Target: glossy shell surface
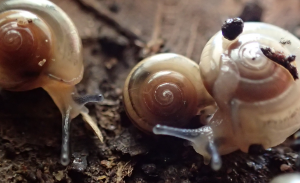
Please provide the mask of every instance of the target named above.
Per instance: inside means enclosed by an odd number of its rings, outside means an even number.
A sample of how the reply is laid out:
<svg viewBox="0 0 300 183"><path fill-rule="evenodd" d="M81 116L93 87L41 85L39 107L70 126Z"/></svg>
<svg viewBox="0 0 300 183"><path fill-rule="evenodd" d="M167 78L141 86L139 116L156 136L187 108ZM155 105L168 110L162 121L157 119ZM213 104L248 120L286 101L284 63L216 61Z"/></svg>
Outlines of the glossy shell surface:
<svg viewBox="0 0 300 183"><path fill-rule="evenodd" d="M276 52L286 56L292 54L296 55L296 61L294 65L300 61L300 52L299 54L300 41L290 33L278 27L263 23L245 23L243 33L231 42L223 38L221 32L217 33L207 44L202 53L200 64L200 71L204 84L209 92L216 101L219 109L212 121L222 121L227 124L221 125L223 129L215 135L219 136L225 128L234 136L228 138L231 142L247 153L250 144L261 144L266 148L280 144L300 127L298 121L300 117L300 100L299 95L300 91L299 84L299 80L295 81L289 71L265 56L261 49L268 47ZM282 44L282 40L289 40L291 44Z"/></svg>
<svg viewBox="0 0 300 183"><path fill-rule="evenodd" d="M213 101L211 98L203 87L199 72L199 68L197 64L185 57L176 54L166 53L149 57L142 61L133 68L125 83L124 92L124 102L126 111L135 125L142 130L147 132L151 132L153 127L157 124L162 124L179 127L183 126L205 106Z"/></svg>

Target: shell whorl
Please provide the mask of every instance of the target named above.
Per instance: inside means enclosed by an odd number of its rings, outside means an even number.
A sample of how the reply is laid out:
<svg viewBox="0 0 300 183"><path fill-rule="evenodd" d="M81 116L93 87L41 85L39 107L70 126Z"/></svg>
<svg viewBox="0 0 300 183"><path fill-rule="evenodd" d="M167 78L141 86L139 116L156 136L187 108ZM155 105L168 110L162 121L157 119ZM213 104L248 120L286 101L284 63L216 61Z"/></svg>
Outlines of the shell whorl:
<svg viewBox="0 0 300 183"><path fill-rule="evenodd" d="M87 117L88 110L84 105L89 102L100 102L102 95L85 96L81 97L76 94L75 84L81 81L83 73L82 45L76 28L71 20L58 6L47 0L6 0L0 2L0 87L7 90L16 91L25 91L40 87L47 91L59 109L62 115L62 139L61 162L65 166L70 162L69 154L70 121L81 113ZM91 125L95 131L99 130L93 125Z"/></svg>
<svg viewBox="0 0 300 183"><path fill-rule="evenodd" d="M300 46L300 41L290 33L278 27L263 23L245 23L243 33L238 36L235 40L229 41L223 38L221 32L217 33L207 44L203 51L200 63L201 76L206 87L209 92L214 98L219 108L216 116L221 116L223 121L223 126L231 130L235 137L227 137L229 140L243 151L248 152L248 147L252 144L261 144L266 148L277 145L300 127L296 121L300 118L300 100L299 95L300 89L299 80L295 80L291 72L287 69L265 55L263 51L266 48L271 49L274 57L285 58L292 54L296 55L296 62L291 62L294 65L299 62L300 55L297 50ZM282 44L282 39L288 40L291 44ZM223 137L222 128L217 134ZM212 121L217 119L213 117Z"/></svg>
<svg viewBox="0 0 300 183"><path fill-rule="evenodd" d="M48 25L43 22L41 22L37 25L31 22L38 17L37 16L27 11L19 10L11 10L0 13L0 65L1 65L0 69L1 73L0 78L0 84L2 88L15 91L26 90L42 86L40 79L41 73L44 72L49 64L44 62L41 67L40 62L44 59L48 61L52 54L53 35L48 28Z"/></svg>
<svg viewBox="0 0 300 183"><path fill-rule="evenodd" d="M288 71L265 56L261 49L265 47L280 51L282 55L296 54L295 50L296 44L300 44L297 39L289 33L275 26L262 23L245 23L244 31L235 41L229 41L223 38L221 32L217 33L207 44L202 53L200 64L201 75L204 83L208 91L213 95L217 95L217 91L213 91L214 85L223 69L227 69L231 72L235 72L235 78L233 73L231 77L236 79L236 81L230 81L231 83L235 83L236 93L246 101L253 101L266 100L279 95L286 90L286 89L293 80L291 75ZM283 45L279 42L282 38L289 39L294 45ZM260 94L255 97L251 97L250 95L255 93L255 88ZM299 59L296 55L296 59L299 60ZM275 86L274 83L278 83Z"/></svg>
<svg viewBox="0 0 300 183"><path fill-rule="evenodd" d="M171 126L183 126L205 106L212 103L212 100L204 88L200 79L199 68L197 64L185 57L175 54L167 53L153 56L141 61L132 71L129 75L125 83L124 92L124 100L126 111L134 124L144 131L151 132L153 127L157 124L163 124Z"/></svg>
<svg viewBox="0 0 300 183"><path fill-rule="evenodd" d="M211 160L213 170L218 170L221 165L219 154L227 154L239 149L247 153L251 145L260 145L264 148L273 147L281 143L289 136L296 132L300 127L299 118L300 120L300 85L294 60L299 64L300 54L300 42L296 37L284 30L278 27L263 23L245 23L244 26L242 20L238 18L226 20L224 28L227 32L218 32L206 45L202 53L200 63L200 73L204 86L214 99L218 107L214 114L209 117L206 125L197 129L187 129L173 128L161 125L156 125L153 129L154 134L175 136L190 141L194 148L199 154L203 155L206 160ZM243 27L243 33L240 31Z"/></svg>
<svg viewBox="0 0 300 183"><path fill-rule="evenodd" d="M51 56L47 62L51 62L46 70L44 70L44 74L51 77L53 79L72 85L77 84L81 80L83 71L83 67L81 49L82 51L81 39L79 38L77 30L73 23L67 15L56 5L49 1L21 0L11 0L0 3L0 13L16 10L21 10L29 12L37 16L33 19L32 18L32 23L38 26L43 22L48 26L48 30L50 30L53 37L52 51ZM68 70L68 72L64 71Z"/></svg>

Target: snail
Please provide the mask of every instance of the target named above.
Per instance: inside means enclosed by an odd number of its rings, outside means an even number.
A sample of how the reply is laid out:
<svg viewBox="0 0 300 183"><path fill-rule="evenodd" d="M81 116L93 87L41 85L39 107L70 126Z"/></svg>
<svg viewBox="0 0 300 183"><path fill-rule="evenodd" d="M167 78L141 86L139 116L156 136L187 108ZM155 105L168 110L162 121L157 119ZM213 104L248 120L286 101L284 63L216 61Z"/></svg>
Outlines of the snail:
<svg viewBox="0 0 300 183"><path fill-rule="evenodd" d="M204 163L208 164L210 160L213 170L220 170L222 163L220 155L228 154L239 149L247 153L251 145L258 145L265 149L278 145L300 128L300 99L298 95L300 91L296 65L300 57L298 50L300 46L300 41L290 33L278 27L264 23L243 23L240 18L227 20L221 31L211 38L202 51L199 67L200 71L187 68L181 70L196 77L199 73L202 78L196 80L196 92L202 92L202 98L192 98L202 104L198 111L214 105L213 102L203 102L213 99L217 105L211 117L207 118L206 125L196 129L182 129L165 123L157 124L153 127L153 134L174 136L188 140L197 152L204 157ZM151 122L160 123L157 118L148 118L141 109L140 105L145 105L143 97L148 90L141 89L145 87L140 80L145 80L147 85L152 80L146 79L153 73L148 70L142 71L147 61L143 61L134 68L126 82L125 93L125 107L130 117L136 124L147 121L148 129ZM153 65L162 60L168 60L162 55L157 55L149 58L149 65ZM177 62L169 61L165 67L158 66L158 70L170 70L177 66ZM174 94L162 93L163 100L167 100ZM164 109L154 108L155 112L159 113ZM177 111L170 119L176 120ZM234 31L229 31L230 36L226 30L242 29ZM134 102L138 98L140 99L139 103ZM283 43L282 39L289 40ZM152 98L156 96L152 94Z"/></svg>
<svg viewBox="0 0 300 183"><path fill-rule="evenodd" d="M174 127L181 127L187 124L190 119L201 111L207 106L213 105L214 101L205 89L203 85L198 85L202 82L199 71L199 66L193 61L183 56L172 53L162 53L147 58L143 60L134 67L128 76L125 82L123 92L123 98L126 111L133 124L146 133L152 133L153 127L157 124L162 124Z"/></svg>
<svg viewBox="0 0 300 183"><path fill-rule="evenodd" d="M300 174L298 173L288 173L284 174L277 176L273 179L272 179L270 183L299 183L300 181Z"/></svg>
<svg viewBox="0 0 300 183"><path fill-rule="evenodd" d="M61 162L64 166L69 163L69 141L70 121L80 113L88 113L88 109L83 105L89 102L97 102L101 100L102 96L98 95L80 96L76 94L75 85L81 81L84 70L82 54L82 45L76 28L71 20L64 11L50 1L44 0L34 1L36 0L9 0L0 2L0 88L11 91L23 91L30 90L41 87L47 91L59 109L62 115L62 139Z"/></svg>

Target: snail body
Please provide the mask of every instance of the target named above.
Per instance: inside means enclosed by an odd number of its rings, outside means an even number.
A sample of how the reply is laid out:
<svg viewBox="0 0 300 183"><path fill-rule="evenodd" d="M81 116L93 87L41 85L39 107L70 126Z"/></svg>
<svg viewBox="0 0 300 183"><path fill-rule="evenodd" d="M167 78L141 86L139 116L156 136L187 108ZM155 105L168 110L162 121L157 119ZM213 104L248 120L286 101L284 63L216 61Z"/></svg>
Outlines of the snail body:
<svg viewBox="0 0 300 183"><path fill-rule="evenodd" d="M216 110L212 107L213 114L205 123L206 125L197 129L181 129L162 124L156 125L153 129L153 134L169 135L189 140L196 151L204 157L205 163L211 162L212 169L218 170L221 166L221 161L220 154L227 154L239 149L246 153L251 145L259 145L266 149L277 145L281 143L300 128L300 100L299 96L300 90L296 66L296 63L300 64L300 55L298 50L300 46L300 41L290 33L278 27L263 23L249 23L241 24L240 20L235 21L227 21L235 23L235 27L243 25L242 29L234 32L239 34L235 36L229 36L230 40L225 39L221 31L211 38L203 50L200 61L199 68L193 75L200 74L201 78L197 82L203 94L204 87L209 94L203 95L202 101L204 101L212 97L217 106ZM202 106L200 110L214 106L213 101ZM289 44L283 44L282 39L288 40ZM184 70L190 73L192 70ZM138 117L143 118L142 113ZM171 63L169 67L174 67Z"/></svg>
<svg viewBox="0 0 300 183"><path fill-rule="evenodd" d="M23 91L30 90L41 87L47 91L59 109L62 114L63 120L63 130L62 163L66 165L69 161L69 130L70 120L75 117L81 112L89 112L84 106L84 104L91 101L98 101L102 96L86 97L76 96L75 85L81 81L84 69L82 55L82 45L76 28L70 18L57 6L51 2L46 0L41 0L37 1L31 0L9 0L0 2L0 88L12 91Z"/></svg>
<svg viewBox="0 0 300 183"><path fill-rule="evenodd" d="M215 129L214 138L223 141L223 145L220 145L219 150L220 154L225 154L230 151L232 145L241 150L247 152L250 145L255 144L260 144L266 149L277 145L281 143L300 128L300 97L299 99L300 85L299 80L295 80L291 72L265 55L264 50L267 48L273 50L273 55L278 58L285 58L294 53L296 61L291 63L296 65L300 56L297 50L300 45L300 41L295 37L286 31L278 27L263 23L245 23L243 33L239 35L237 39L230 41L224 39L221 32L217 33L207 44L202 53L200 64L200 71L204 84L209 92L215 100L219 108L212 118L210 123L221 122L223 123L212 128ZM290 40L291 44L282 45L280 41L282 38Z"/></svg>

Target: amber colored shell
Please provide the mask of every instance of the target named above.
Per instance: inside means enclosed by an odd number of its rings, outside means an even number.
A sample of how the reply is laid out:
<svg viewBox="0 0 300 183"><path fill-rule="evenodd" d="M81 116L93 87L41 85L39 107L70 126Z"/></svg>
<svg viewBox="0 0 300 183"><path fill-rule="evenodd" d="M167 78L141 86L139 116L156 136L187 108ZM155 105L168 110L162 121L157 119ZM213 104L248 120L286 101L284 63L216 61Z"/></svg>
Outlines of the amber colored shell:
<svg viewBox="0 0 300 183"><path fill-rule="evenodd" d="M160 54L147 58L134 67L126 80L123 93L125 108L128 115L137 127L144 131L151 132L153 127L157 124L163 124L176 127L184 126L188 122L190 118L196 115L201 109L209 104L214 102L203 87L199 72L199 68L197 64L185 57L175 54L167 53L165 54Z"/></svg>
<svg viewBox="0 0 300 183"><path fill-rule="evenodd" d="M1 53L0 57L1 71L0 85L5 89L17 91L27 90L43 86L49 83L48 78L71 85L75 85L82 79L83 67L81 49L82 49L81 42L76 29L69 17L59 8L49 1L17 0L11 0L0 3L0 41Z"/></svg>
<svg viewBox="0 0 300 183"><path fill-rule="evenodd" d="M0 82L0 86L5 89L12 90L25 90L37 87L37 83L39 80L41 73L45 72L45 68L47 68L50 62L52 53L53 36L47 25L42 23L38 26L32 22L32 21L37 19L36 15L26 11L18 10L11 10L0 14L0 71L1 75ZM45 64L42 60L46 60Z"/></svg>
<svg viewBox="0 0 300 183"><path fill-rule="evenodd" d="M74 100L74 97L81 98L76 95L75 85L81 81L83 73L82 44L75 26L68 16L57 6L51 2L46 0L8 0L0 2L0 87L7 90L16 91L23 91L41 87L47 91L61 112L63 125L62 132L62 148L61 163L66 166L69 162L69 135L70 121L80 113L87 113L88 111L84 104L93 100L83 98L80 102ZM97 102L99 97L95 97Z"/></svg>

